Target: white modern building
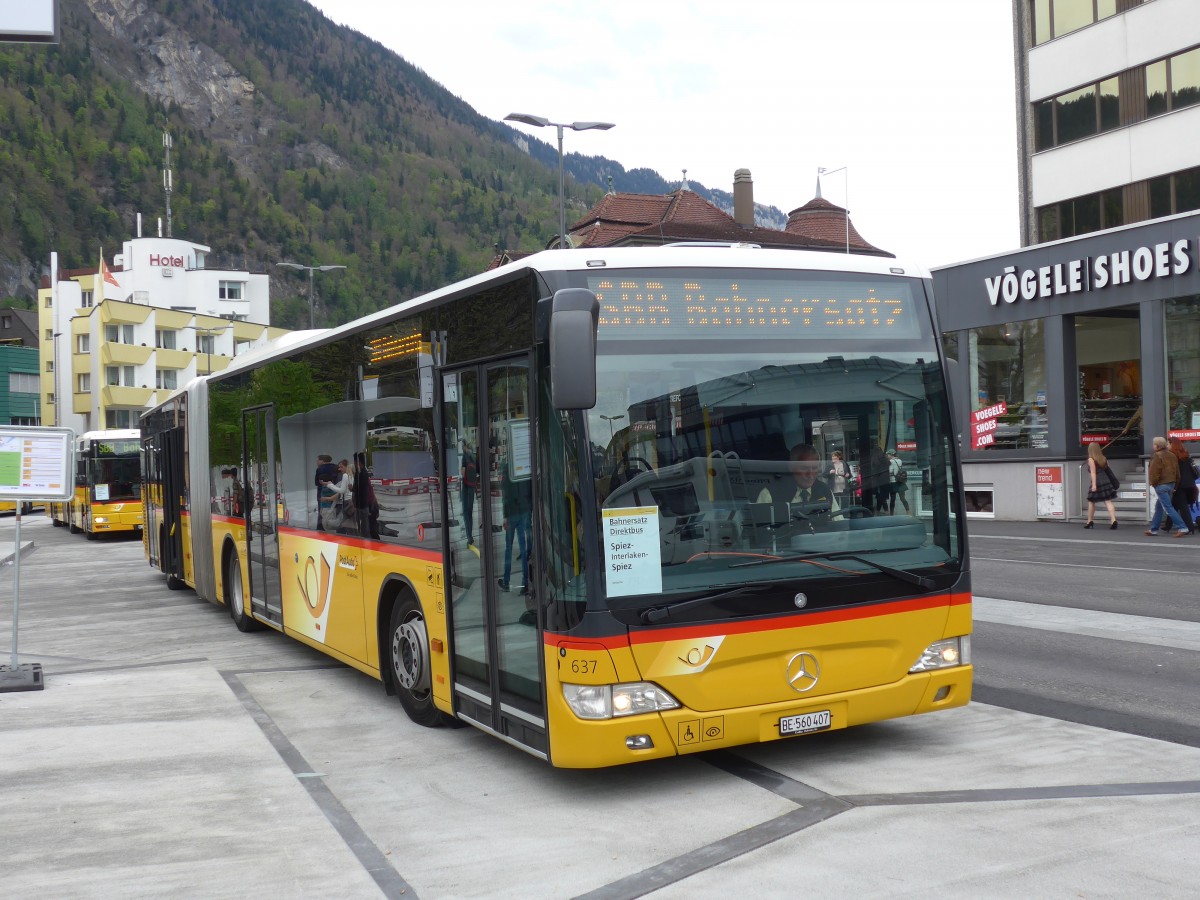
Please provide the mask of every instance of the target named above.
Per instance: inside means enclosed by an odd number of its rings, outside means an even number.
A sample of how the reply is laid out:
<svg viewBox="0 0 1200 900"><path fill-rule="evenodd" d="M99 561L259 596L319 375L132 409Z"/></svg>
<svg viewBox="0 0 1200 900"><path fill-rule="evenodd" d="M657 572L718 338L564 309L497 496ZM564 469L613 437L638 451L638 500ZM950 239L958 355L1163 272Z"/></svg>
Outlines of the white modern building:
<svg viewBox="0 0 1200 900"><path fill-rule="evenodd" d="M265 344L287 332L269 327L269 276L206 266L209 247L181 239L140 237L127 241L110 266L103 258L98 269L59 273L56 253L51 255L52 278L45 279L38 296L44 424L72 427L77 433L106 428L137 428L139 415L196 376L223 369L234 356Z"/></svg>
<svg viewBox="0 0 1200 900"><path fill-rule="evenodd" d="M1066 238L1200 209L1200 6L1195 0L1014 0L1016 66L1019 108L1018 127L1023 246Z"/></svg>
<svg viewBox="0 0 1200 900"><path fill-rule="evenodd" d="M1200 455L1200 120L1200 0L1014 0L1022 250L936 269L933 278L945 345L958 364L951 371L962 443L969 514L1016 520L1046 519L1077 520L1086 514L1088 482L1083 464L1091 444L1099 445L1123 483L1116 504L1124 524L1141 530L1152 498L1144 470L1154 436L1178 438L1192 455Z"/></svg>

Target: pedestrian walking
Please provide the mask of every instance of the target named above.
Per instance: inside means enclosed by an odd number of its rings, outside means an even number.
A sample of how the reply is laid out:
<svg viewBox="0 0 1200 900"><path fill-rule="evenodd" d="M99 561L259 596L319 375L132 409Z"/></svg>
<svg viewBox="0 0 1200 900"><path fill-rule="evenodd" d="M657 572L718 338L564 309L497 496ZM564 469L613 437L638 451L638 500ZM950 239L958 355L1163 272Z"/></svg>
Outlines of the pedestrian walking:
<svg viewBox="0 0 1200 900"><path fill-rule="evenodd" d="M1194 534L1196 529L1191 510L1191 505L1197 501L1197 481L1195 463L1179 438L1173 436L1169 441L1169 449L1177 459L1180 473L1172 497L1173 506L1179 514L1190 534Z"/></svg>
<svg viewBox="0 0 1200 900"><path fill-rule="evenodd" d="M1179 477L1179 465L1177 457L1168 449L1168 440L1164 437L1156 435L1153 439L1154 452L1149 463L1149 482L1157 497L1154 515L1145 534L1149 536L1157 536L1165 514L1175 528L1174 537L1184 537L1189 533L1182 519L1173 504L1172 496Z"/></svg>
<svg viewBox="0 0 1200 900"><path fill-rule="evenodd" d="M1089 489L1087 494L1088 508L1087 521L1083 528L1093 528L1096 502L1104 502L1110 517L1110 529L1116 529L1118 525L1114 501L1117 494L1117 480L1109 467L1108 461L1098 443L1090 443L1088 447L1087 467L1089 475Z"/></svg>

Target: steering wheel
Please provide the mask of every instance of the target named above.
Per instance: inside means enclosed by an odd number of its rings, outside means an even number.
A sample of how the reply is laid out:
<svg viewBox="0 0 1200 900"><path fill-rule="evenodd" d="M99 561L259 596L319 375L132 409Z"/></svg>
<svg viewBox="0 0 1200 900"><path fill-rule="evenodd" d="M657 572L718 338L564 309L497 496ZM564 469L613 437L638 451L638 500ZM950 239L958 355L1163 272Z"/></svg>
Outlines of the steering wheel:
<svg viewBox="0 0 1200 900"><path fill-rule="evenodd" d="M642 471L652 472L653 468L648 461L641 457L635 456L629 456L624 461L626 465L637 464L640 466Z"/></svg>

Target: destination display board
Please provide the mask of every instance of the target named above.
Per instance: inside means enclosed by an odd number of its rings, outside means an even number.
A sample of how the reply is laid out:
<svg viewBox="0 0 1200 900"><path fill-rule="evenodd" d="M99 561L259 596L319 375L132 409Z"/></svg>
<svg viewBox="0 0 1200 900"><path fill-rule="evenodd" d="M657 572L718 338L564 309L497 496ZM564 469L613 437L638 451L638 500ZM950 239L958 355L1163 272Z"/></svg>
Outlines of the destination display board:
<svg viewBox="0 0 1200 900"><path fill-rule="evenodd" d="M838 340L872 338L908 339L921 337L921 322L911 280L878 278L853 274L841 276L825 272L777 272L766 270L726 270L692 271L666 278L660 270L649 274L628 270L622 272L588 273L588 286L600 300L599 333L603 339L656 340L737 337L740 333L801 339Z"/></svg>

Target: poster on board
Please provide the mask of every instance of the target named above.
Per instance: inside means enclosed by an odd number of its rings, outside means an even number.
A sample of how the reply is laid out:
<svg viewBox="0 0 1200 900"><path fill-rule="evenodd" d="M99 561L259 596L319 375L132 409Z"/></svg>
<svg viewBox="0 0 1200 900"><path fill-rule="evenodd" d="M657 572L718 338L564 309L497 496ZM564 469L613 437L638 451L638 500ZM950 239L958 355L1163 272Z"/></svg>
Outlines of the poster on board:
<svg viewBox="0 0 1200 900"><path fill-rule="evenodd" d="M1063 465L1035 467L1037 518L1065 519L1065 496L1063 478Z"/></svg>

